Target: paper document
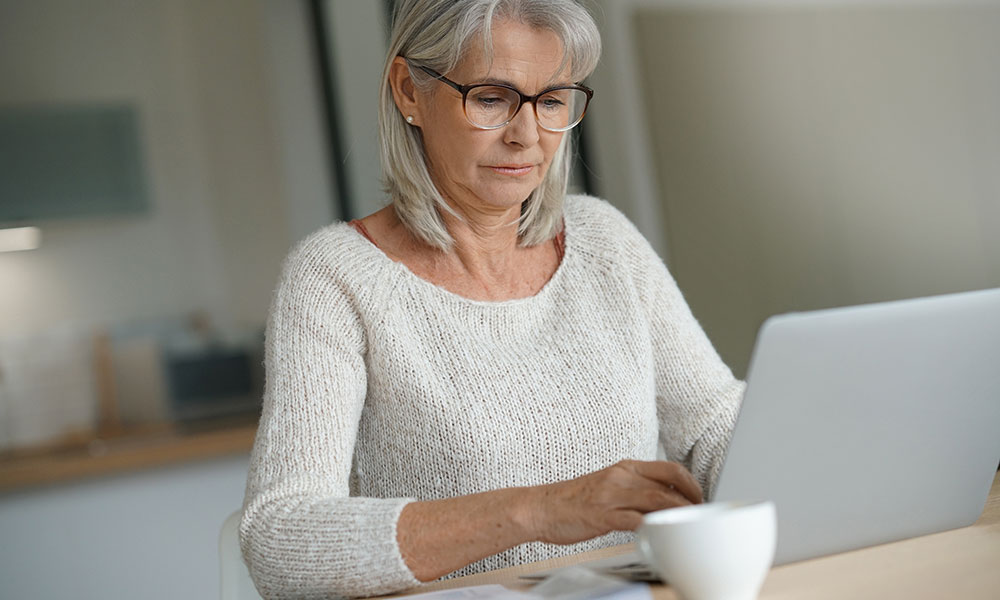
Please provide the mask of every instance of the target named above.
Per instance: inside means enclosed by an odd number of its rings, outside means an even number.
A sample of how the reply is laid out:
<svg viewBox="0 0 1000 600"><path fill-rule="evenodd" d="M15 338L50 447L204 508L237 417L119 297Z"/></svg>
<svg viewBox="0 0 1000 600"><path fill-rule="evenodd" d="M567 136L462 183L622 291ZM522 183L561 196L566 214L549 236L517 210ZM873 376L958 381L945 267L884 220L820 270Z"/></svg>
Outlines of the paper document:
<svg viewBox="0 0 1000 600"><path fill-rule="evenodd" d="M501 585L493 584L489 585L474 586L436 591L406 596L407 600L511 600L538 600L538 597L522 592L510 590Z"/></svg>
<svg viewBox="0 0 1000 600"><path fill-rule="evenodd" d="M637 552L629 552L629 553L583 562L570 567L561 567L522 575L521 578L527 580L540 580L547 579L566 570L582 567L604 575L610 575L632 581L656 583L662 582L660 577L651 570L644 557Z"/></svg>
<svg viewBox="0 0 1000 600"><path fill-rule="evenodd" d="M651 600L652 596L648 584L634 582L600 573L591 569L579 566L571 566L558 571L530 591L535 600L542 598L546 600Z"/></svg>
<svg viewBox="0 0 1000 600"><path fill-rule="evenodd" d="M644 583L637 583L599 573L583 567L566 567L559 570L527 592L514 591L497 584L465 587L431 592L407 596L408 600L596 600L651 600L652 596L648 585Z"/></svg>

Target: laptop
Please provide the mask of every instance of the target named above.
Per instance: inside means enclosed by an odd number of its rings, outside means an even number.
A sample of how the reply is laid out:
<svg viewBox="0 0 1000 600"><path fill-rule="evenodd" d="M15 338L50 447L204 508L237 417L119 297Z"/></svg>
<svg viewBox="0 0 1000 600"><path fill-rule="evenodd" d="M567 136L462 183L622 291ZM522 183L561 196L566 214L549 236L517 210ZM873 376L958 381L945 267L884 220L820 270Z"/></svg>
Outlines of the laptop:
<svg viewBox="0 0 1000 600"><path fill-rule="evenodd" d="M712 500L770 499L776 503L778 522L775 564L781 564L970 525L983 511L1000 458L1000 288L940 296L775 316L762 324L752 355L743 403ZM635 554L602 560L591 567L643 579L650 575Z"/></svg>

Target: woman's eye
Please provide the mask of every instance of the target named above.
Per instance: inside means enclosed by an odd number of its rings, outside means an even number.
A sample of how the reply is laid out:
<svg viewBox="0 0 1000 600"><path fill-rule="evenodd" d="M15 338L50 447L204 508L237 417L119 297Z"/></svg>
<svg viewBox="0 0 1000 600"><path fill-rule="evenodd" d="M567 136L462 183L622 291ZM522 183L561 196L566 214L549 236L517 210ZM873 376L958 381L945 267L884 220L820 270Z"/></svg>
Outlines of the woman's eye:
<svg viewBox="0 0 1000 600"><path fill-rule="evenodd" d="M546 97L541 99L541 106L547 110L557 110L562 108L566 104L558 98L552 97Z"/></svg>

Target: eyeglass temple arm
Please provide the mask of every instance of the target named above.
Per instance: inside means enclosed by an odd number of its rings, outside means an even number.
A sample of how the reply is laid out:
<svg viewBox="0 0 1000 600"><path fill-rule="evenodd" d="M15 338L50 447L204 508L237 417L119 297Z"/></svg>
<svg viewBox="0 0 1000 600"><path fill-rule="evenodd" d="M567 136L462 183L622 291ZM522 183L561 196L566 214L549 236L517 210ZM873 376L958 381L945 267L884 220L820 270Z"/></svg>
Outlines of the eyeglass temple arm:
<svg viewBox="0 0 1000 600"><path fill-rule="evenodd" d="M464 94L463 86L460 85L434 70L428 67L421 65L415 65L407 59L405 59L410 66L414 66L427 74L448 85L460 93Z"/></svg>

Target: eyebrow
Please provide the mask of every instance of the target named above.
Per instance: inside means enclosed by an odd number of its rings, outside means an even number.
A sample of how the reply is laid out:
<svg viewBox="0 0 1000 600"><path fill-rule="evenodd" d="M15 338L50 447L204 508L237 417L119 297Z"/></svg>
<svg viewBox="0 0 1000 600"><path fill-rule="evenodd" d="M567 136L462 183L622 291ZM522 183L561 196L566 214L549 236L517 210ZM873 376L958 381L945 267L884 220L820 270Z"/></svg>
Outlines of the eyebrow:
<svg viewBox="0 0 1000 600"><path fill-rule="evenodd" d="M492 77L480 80L473 84L468 84L466 85L485 84L494 84L505 85L521 91L521 88L511 81ZM556 81L554 82L549 82L540 89L539 92L556 88L578 85L572 82L562 82Z"/></svg>

